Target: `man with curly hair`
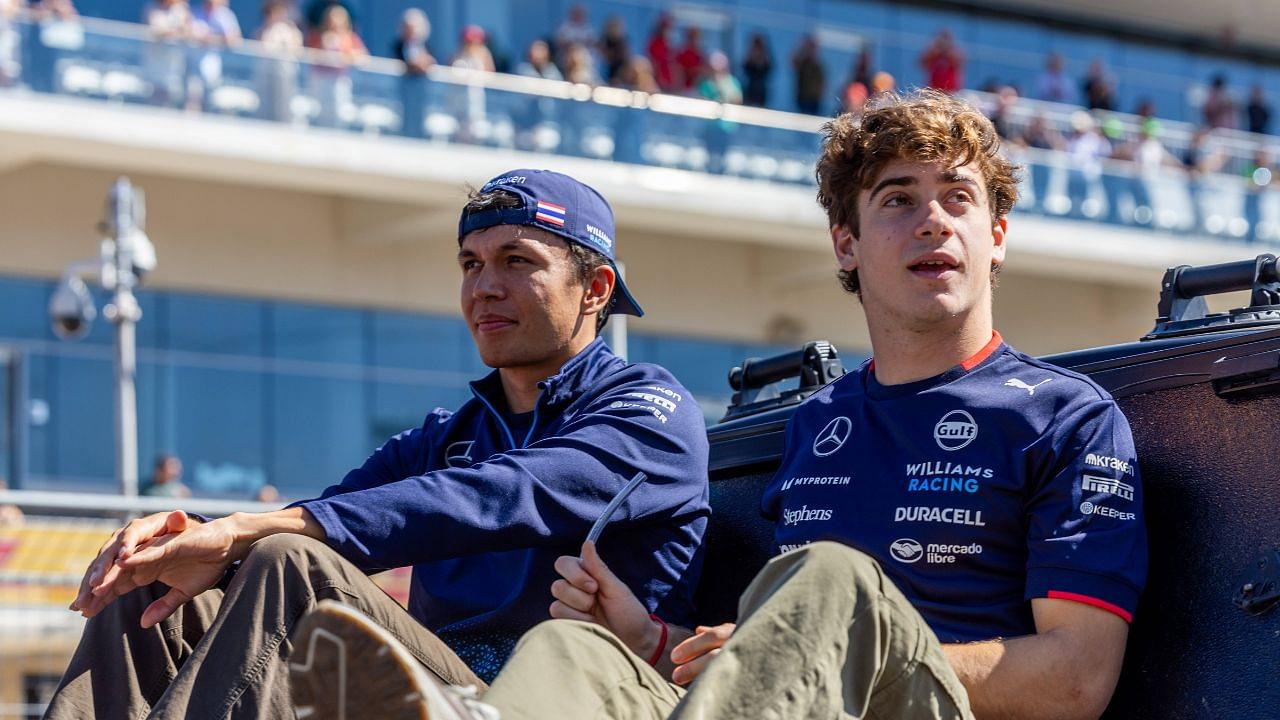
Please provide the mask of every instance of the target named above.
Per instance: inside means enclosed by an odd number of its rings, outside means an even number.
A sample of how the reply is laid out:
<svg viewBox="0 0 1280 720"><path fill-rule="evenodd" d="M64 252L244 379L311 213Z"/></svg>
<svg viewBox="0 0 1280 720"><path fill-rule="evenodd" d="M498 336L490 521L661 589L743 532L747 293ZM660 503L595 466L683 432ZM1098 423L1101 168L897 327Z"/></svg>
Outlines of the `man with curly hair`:
<svg viewBox="0 0 1280 720"><path fill-rule="evenodd" d="M579 557L560 557L551 620L529 631L481 703L430 682L412 680L430 717L577 718L1097 718L1107 706L1120 672L1128 630L1146 575L1146 542L1136 458L1128 424L1108 393L1080 375L1032 359L1007 345L993 327L993 282L1006 254L1006 217L1016 201L1016 169L999 154L999 140L990 122L969 104L932 90L878 99L859 120L847 114L828 123L817 176L842 285L860 298L871 336L874 358L805 400L788 424L782 463L761 501L764 514L774 519L780 555L768 563L739 600L739 623L686 630L649 615L588 542ZM344 629L316 617L310 626Z"/></svg>

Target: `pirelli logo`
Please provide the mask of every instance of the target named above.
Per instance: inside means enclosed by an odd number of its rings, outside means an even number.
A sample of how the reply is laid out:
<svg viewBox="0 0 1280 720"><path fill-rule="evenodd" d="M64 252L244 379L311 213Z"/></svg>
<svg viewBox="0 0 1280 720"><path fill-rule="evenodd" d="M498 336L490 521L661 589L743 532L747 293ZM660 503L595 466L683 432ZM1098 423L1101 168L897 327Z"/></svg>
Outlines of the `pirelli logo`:
<svg viewBox="0 0 1280 720"><path fill-rule="evenodd" d="M1134 494L1134 486L1114 479L1085 474L1082 478L1082 490L1087 493L1102 493L1112 495L1132 502Z"/></svg>

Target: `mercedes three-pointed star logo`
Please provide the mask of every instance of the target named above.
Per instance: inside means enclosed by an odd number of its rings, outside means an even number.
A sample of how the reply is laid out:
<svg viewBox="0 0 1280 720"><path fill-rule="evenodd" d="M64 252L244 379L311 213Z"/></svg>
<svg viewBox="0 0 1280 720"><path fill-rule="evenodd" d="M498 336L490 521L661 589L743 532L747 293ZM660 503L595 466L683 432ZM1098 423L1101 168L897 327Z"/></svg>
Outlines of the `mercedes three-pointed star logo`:
<svg viewBox="0 0 1280 720"><path fill-rule="evenodd" d="M838 451L845 443L851 434L852 426L850 419L844 416L839 416L830 421L816 437L813 444L813 453L819 457L826 457Z"/></svg>

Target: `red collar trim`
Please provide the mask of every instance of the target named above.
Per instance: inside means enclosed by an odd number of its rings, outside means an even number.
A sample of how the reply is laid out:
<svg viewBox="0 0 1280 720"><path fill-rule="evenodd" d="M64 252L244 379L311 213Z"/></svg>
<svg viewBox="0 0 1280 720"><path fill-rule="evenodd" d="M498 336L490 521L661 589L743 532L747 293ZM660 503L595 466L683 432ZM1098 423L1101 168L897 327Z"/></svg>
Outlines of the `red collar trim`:
<svg viewBox="0 0 1280 720"><path fill-rule="evenodd" d="M1002 343L1004 341L998 331L993 330L991 340L977 353L968 359L959 364L966 372L971 370L989 358Z"/></svg>
<svg viewBox="0 0 1280 720"><path fill-rule="evenodd" d="M993 329L991 340L987 344L974 355L960 363L960 367L966 372L971 370L989 358L1003 342L1002 336L997 331ZM873 356L868 367L868 372L874 372L875 366L875 360Z"/></svg>

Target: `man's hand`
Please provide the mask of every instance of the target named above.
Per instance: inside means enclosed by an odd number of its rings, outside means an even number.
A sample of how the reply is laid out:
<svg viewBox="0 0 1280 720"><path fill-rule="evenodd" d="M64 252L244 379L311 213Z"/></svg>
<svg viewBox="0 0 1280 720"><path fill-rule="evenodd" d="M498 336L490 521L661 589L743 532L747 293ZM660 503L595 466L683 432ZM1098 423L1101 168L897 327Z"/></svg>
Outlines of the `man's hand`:
<svg viewBox="0 0 1280 720"><path fill-rule="evenodd" d="M703 672L710 661L720 653L720 649L729 639L737 627L734 623L726 623L715 627L699 626L695 628L694 635L673 648L670 654L670 659L676 666L672 674L672 681L680 685L689 685Z"/></svg>
<svg viewBox="0 0 1280 720"><path fill-rule="evenodd" d="M117 595L159 581L170 587L169 592L146 608L141 619L141 627L148 628L169 617L183 604L217 584L230 564L244 552L237 552L239 535L231 518L224 518L177 533L162 536L144 544L135 552L116 563L130 575L117 583Z"/></svg>
<svg viewBox="0 0 1280 720"><path fill-rule="evenodd" d="M117 564L119 560L131 555L139 545L169 534L179 533L196 524L181 511L154 514L133 520L124 527L114 532L110 539L101 547L97 556L87 568L81 583L79 593L68 609L81 612L87 617L95 615L113 599L124 593L114 592L116 585L127 572Z"/></svg>
<svg viewBox="0 0 1280 720"><path fill-rule="evenodd" d="M639 657L647 659L653 655L661 638L661 628L651 620L648 610L636 597L629 587L614 574L600 558L594 544L588 540L582 545L581 557L562 556L556 560L554 567L562 578L552 584L551 591L556 600L550 605L550 613L553 618L572 619L597 623L610 630Z"/></svg>

